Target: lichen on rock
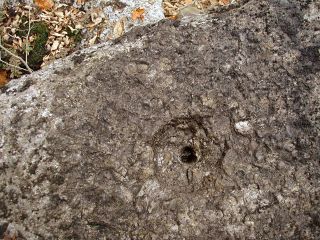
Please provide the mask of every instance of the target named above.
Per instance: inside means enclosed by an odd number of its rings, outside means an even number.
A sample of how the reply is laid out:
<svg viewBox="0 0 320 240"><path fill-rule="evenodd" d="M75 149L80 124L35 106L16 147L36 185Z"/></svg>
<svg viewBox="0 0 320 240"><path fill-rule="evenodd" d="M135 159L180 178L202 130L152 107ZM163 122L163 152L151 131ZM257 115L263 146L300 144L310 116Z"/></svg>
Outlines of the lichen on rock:
<svg viewBox="0 0 320 240"><path fill-rule="evenodd" d="M95 46L58 61L38 72L10 82L0 95L0 228L18 234L18 239L257 239L317 239L320 234L319 219L320 208L319 197L319 135L320 75L317 54L319 32L314 30L319 23L317 19L305 21L304 14L308 13L309 1L263 1L250 1L240 8L182 21L162 21L155 25L138 28L112 43Z"/></svg>

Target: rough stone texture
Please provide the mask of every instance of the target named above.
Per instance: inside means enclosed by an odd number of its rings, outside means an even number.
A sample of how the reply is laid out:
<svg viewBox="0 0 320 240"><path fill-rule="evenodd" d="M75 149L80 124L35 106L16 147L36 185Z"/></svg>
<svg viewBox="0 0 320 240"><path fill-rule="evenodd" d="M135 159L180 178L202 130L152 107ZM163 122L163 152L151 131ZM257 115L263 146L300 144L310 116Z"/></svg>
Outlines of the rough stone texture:
<svg viewBox="0 0 320 240"><path fill-rule="evenodd" d="M7 227L10 233L19 232L20 239L319 239L320 231L319 173L320 91L320 20L316 16L319 10L317 1L250 1L239 9L181 22L163 21L155 25L137 29L111 44L98 46L75 54L64 60L58 61L46 69L10 83L0 96L0 213L1 235Z"/></svg>

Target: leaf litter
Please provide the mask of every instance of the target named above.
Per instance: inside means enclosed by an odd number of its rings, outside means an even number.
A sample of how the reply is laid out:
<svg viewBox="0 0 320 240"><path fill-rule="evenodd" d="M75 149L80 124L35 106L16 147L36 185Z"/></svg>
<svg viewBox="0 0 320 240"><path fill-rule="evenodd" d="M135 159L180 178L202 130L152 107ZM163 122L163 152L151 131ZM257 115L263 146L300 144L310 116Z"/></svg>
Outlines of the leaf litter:
<svg viewBox="0 0 320 240"><path fill-rule="evenodd" d="M23 3L12 6L5 6L0 13L0 30L1 44L15 54L23 58L26 56L34 71L48 64L56 59L64 57L81 48L87 47L97 43L114 39L120 37L134 26L146 24L155 20L159 20L165 17L171 19L177 19L182 14L186 12L194 12L194 9L201 11L217 6L225 6L236 3L241 0L143 0L133 2L129 0L111 0L105 1L104 5L86 7L90 0L76 0L74 4L70 5L62 3L58 0L34 0L33 5L28 5ZM27 72L18 67L23 66L19 59L8 55L1 51L0 74L0 84L4 85L10 79L19 77ZM33 66L31 62L32 51L36 49L36 45L40 42L43 44L43 55L37 56L38 62ZM31 29L27 35L29 20L31 28L41 25L44 32L42 35ZM160 2L161 14L152 10L156 1ZM39 39L40 35L43 36L42 43ZM4 61L10 64L3 64Z"/></svg>

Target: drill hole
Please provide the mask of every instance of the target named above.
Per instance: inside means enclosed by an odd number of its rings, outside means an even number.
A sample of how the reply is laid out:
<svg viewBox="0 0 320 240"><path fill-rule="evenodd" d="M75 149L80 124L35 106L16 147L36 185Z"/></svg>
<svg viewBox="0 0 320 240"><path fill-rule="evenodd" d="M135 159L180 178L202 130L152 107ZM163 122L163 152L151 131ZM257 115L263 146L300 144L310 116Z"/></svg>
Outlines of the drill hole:
<svg viewBox="0 0 320 240"><path fill-rule="evenodd" d="M181 162L188 163L193 163L197 161L197 158L195 150L191 146L187 146L185 147L181 150L181 154L180 157Z"/></svg>

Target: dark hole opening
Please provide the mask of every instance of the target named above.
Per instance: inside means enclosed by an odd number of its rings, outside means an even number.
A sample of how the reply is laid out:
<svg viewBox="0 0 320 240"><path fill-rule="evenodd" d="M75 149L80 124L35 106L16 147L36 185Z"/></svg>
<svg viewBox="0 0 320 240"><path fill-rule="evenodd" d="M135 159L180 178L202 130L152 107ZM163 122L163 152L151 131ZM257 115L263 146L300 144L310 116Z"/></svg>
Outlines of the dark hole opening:
<svg viewBox="0 0 320 240"><path fill-rule="evenodd" d="M184 147L181 151L181 153L180 158L182 162L187 163L192 163L197 161L197 158L195 150L191 146L188 146Z"/></svg>

